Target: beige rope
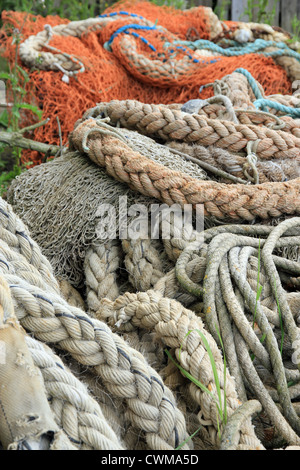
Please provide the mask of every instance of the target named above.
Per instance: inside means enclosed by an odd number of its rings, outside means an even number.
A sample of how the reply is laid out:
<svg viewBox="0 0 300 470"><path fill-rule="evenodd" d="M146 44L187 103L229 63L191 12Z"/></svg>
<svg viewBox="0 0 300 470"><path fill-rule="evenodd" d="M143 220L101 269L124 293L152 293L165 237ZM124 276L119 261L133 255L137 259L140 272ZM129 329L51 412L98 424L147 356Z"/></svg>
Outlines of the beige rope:
<svg viewBox="0 0 300 470"><path fill-rule="evenodd" d="M119 397L126 401L128 407L127 416L135 426L145 433L147 444L151 449L173 449L187 438L184 418L176 406L175 400L170 390L165 387L156 371L149 366L141 354L131 348L119 337L113 334L105 324L89 317L81 310L66 303L59 294L48 292L46 287L43 291L35 282L35 278L31 274L33 269L24 258L20 258L20 254L10 251L8 245L2 243L0 249L2 263L0 269L11 286L11 291L16 307L16 313L23 327L30 331L35 333L36 338L49 343L53 343L67 351L80 363L91 366L102 378L107 390L114 396ZM17 265L22 277L18 277L14 272Z"/></svg>
<svg viewBox="0 0 300 470"><path fill-rule="evenodd" d="M125 323L130 321L133 326L154 329L167 346L175 349L176 358L185 370L207 387L213 394L217 393L210 361L202 340L197 330L201 331L205 336L213 353L217 366L221 387L224 387L223 378L224 368L222 356L216 344L210 335L203 327L202 321L176 301L163 297L158 293L151 290L146 293L128 294L120 297L114 302L107 300L98 313L100 318L105 319L112 325ZM190 391L195 401L200 404L200 412L209 428L209 432L212 442L218 442L218 411L214 399L191 382ZM234 409L238 408L241 403L237 397L233 378L226 374L226 400L229 408L228 412L229 416ZM243 429L240 442L245 443L252 449L262 449L261 445L255 436L251 424L247 422L247 426ZM224 390L222 390L222 400L224 400Z"/></svg>
<svg viewBox="0 0 300 470"><path fill-rule="evenodd" d="M278 217L284 214L298 214L299 200L299 178L289 182L260 184L255 186L239 185L225 185L213 182L203 181L198 181L182 173L170 170L163 166L149 160L131 149L115 137L97 134L91 137L91 130L99 128L95 119L91 118L81 122L72 133L70 137L70 145L82 152L82 142L87 132L90 136L87 153L92 161L105 168L107 172L117 180L127 183L129 187L145 195L156 198L170 205L176 203L182 206L186 204L203 204L205 216L214 216L222 219L226 217L235 220L243 219L251 221L257 217L264 219L272 217ZM155 126L161 126L158 113L153 113L151 119L156 115ZM153 108L149 105L139 105L140 110ZM134 121L138 117L134 113ZM259 155L260 142L257 149ZM299 154L300 149L296 149ZM142 116L140 112L141 123ZM195 115L190 117L194 119Z"/></svg>
<svg viewBox="0 0 300 470"><path fill-rule="evenodd" d="M234 152L246 151L248 142L261 139L257 149L257 154L260 159L281 158L294 158L300 154L300 140L283 131L275 131L257 126L248 126L225 121L210 120L206 116L184 113L163 105L157 105L145 104L132 100L118 101L114 100L108 103L101 103L92 112L94 117L102 113L110 117L112 126L118 123L123 127L137 130L141 133L167 141L175 140L201 144L207 146L213 145ZM91 111L87 111L83 116L82 121L90 116Z"/></svg>
<svg viewBox="0 0 300 470"><path fill-rule="evenodd" d="M120 265L120 246L117 240L108 240L105 244L99 245L92 244L86 254L84 265L87 304L91 313L96 312L100 306L100 299L106 297L114 300L119 294L119 288L116 281L117 276L116 272Z"/></svg>
<svg viewBox="0 0 300 470"><path fill-rule="evenodd" d="M34 363L40 370L43 377L48 400L55 420L79 450L122 450L123 448L119 440L110 425L108 420L104 418L102 410L96 400L92 397L85 384L77 379L58 356L46 345L32 338L28 335L26 338L26 342Z"/></svg>
<svg viewBox="0 0 300 470"><path fill-rule="evenodd" d="M245 157L235 154L230 153L225 150L213 146L211 147L205 147L201 145L184 143L173 141L167 144L169 148L171 148L200 160L206 162L235 176L241 178L245 178L243 169L246 161ZM294 179L300 176L300 156L292 160L285 159L276 161L257 161L257 168L260 183L273 182L279 182ZM225 179L225 178L220 181L229 183Z"/></svg>
<svg viewBox="0 0 300 470"><path fill-rule="evenodd" d="M153 245L150 238L146 239L138 238L136 241L131 239L122 241L122 245L125 255L124 263L126 268L129 273L129 279L135 289L139 291L145 291L153 287L160 278L164 275L163 271L163 267L157 251Z"/></svg>
<svg viewBox="0 0 300 470"><path fill-rule="evenodd" d="M0 336L1 354L0 381L2 385L0 395L0 437L1 443L5 449L24 449L28 447L37 450L45 448L49 450L75 450L75 448L53 418L46 395L43 381L40 372L33 362L31 355L27 346L24 332L16 318L9 288L4 278L0 275Z"/></svg>

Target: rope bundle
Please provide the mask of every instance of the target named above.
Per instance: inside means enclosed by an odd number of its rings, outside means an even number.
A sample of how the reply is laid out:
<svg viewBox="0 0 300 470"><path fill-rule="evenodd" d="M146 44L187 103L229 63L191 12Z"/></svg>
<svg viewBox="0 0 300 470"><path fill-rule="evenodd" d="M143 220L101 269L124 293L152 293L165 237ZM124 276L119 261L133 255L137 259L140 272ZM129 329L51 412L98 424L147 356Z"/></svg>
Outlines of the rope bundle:
<svg viewBox="0 0 300 470"><path fill-rule="evenodd" d="M70 149L75 149L88 154L89 158L107 171L109 175L119 181L127 183L129 187L143 194L157 199L170 205L179 204L182 208L184 204L204 204L204 215L214 216L220 219L226 218L233 220L253 220L257 217L264 219L286 215L298 214L299 204L299 178L290 182L256 185L255 187L244 185L224 185L209 181L200 182L183 173L170 170L156 163L149 160L142 155L133 151L117 137L106 135L101 130L101 125L93 118L88 117L78 124L70 136ZM137 127L157 135L162 138L168 134L172 138L182 139L187 135L193 135L193 140L197 142L205 133L207 128L199 129L198 122L208 123L204 118L184 113L179 113L183 120L176 120L175 111L162 107L127 102L120 107L118 103L112 102L108 107L108 113L113 122L120 121L124 126ZM299 156L299 143L295 141L296 147L286 150L286 156L295 157ZM273 130L275 141L265 140L272 144L266 152L275 147L275 142L279 145L284 132L279 135ZM215 128L221 133L223 129L223 123L213 121ZM216 142L214 138L203 137L206 145ZM293 145L290 136L285 140L285 144ZM248 142L242 139L238 144L239 148ZM257 153L262 155L262 147L258 144ZM224 121L226 130L229 126L229 121ZM254 133L251 138L256 140L258 134ZM226 139L220 137L216 132L221 143ZM122 119L122 115L126 115L130 120ZM118 114L113 112L115 105L118 110ZM231 135L228 140L239 138ZM186 124L194 125L194 129ZM278 156L285 153L278 152Z"/></svg>
<svg viewBox="0 0 300 470"><path fill-rule="evenodd" d="M215 326L218 325L223 339L228 367L226 371L226 385L222 400L227 400L229 423L239 418L233 411L240 408L242 402L247 403L247 394L258 398L280 437L289 445L299 445L299 439L295 431L298 419L290 400L297 395L298 370L289 365L280 371L280 356L277 342L280 323L276 300L280 306L289 341L284 343L282 360L288 360L293 353L291 342L297 342L298 327L293 322L298 321L299 296L285 293L280 284L287 281L287 272L292 274L291 280L299 276L299 263L272 256L281 276L276 275L276 296L268 263L272 249L282 250L291 245L299 246L299 237L295 231L299 225L299 218L287 221L275 228L268 226L225 226L211 228L204 233L204 245L197 248L200 258L192 256L196 245L178 238L172 239L173 247L180 240L183 247L172 252L177 260L176 268L161 277L152 290L137 294L128 292L112 300L102 299L96 314L101 321L86 316L84 312L67 304L57 293L46 292L47 284L43 279L38 280L38 273L26 258L22 258L3 241L1 246L2 274L9 284L19 321L40 340L55 344L70 352L76 361L93 366L100 375L111 395L124 399L124 386L116 392L116 385L110 385L109 364L104 367L98 365L97 352L92 345L95 340L87 333L91 327L102 331L98 341L105 342L107 348L111 337L130 358L133 352L105 326L106 321L120 332L124 327L128 338L132 328L154 330L156 336L171 349L183 368L207 386L213 393L217 393L209 359L198 331L202 332L208 341L216 362L222 387L224 375L224 365L218 344ZM199 393L199 389L192 383L188 387L190 399L199 406L198 420L206 426L206 431L202 430L201 439L209 442L217 448L225 446L229 431L224 432L224 437L220 442L215 400L205 392ZM178 297L180 292L187 291L188 304L192 305L194 299L203 295L203 311L205 315L205 327L200 318L172 297ZM263 448L247 424L245 429L240 423L237 428L243 433L237 448ZM260 245L261 251L260 283L264 286L259 303L255 306L255 287L257 249ZM229 271L236 281L239 292L229 288L228 275L225 265L226 257L233 267ZM161 440L153 440L151 432L146 434L147 443L157 448L166 448ZM9 220L10 207L2 201L1 213ZM258 329L252 331L252 321L248 315L255 310ZM272 388L273 381L281 383L279 396ZM266 334L266 350L259 341L260 334ZM283 383L294 380L295 384L284 392ZM85 333L82 339L78 335L77 322ZM135 351L135 369L142 358ZM168 288L168 297L164 297L167 283L169 287L173 277L173 289ZM213 274L220 267L220 277L217 282ZM143 425L141 420L133 419L134 427ZM252 413L256 413L261 409L253 402ZM255 355L255 362L245 360L251 354ZM225 315L226 310L233 316L233 322ZM81 350L84 344L88 347L83 357ZM245 281L241 275L248 268ZM245 424L244 415L241 410L241 422ZM274 333L268 326L268 322L272 322ZM155 267L155 257L149 259ZM244 302L248 306L242 314ZM213 336L207 333L206 327L210 329ZM246 423L252 414L246 414ZM15 272L17 268L21 274L21 278ZM105 354L108 360L110 347ZM44 260L40 253L41 266ZM252 236L259 235L260 241ZM218 315L217 324L213 319ZM263 383L266 379L267 389Z"/></svg>
<svg viewBox="0 0 300 470"><path fill-rule="evenodd" d="M102 102L85 113L69 136L69 148L63 155L22 175L11 185L7 197L40 245L33 242L27 229L4 201L0 199L0 278L8 284L17 319L36 339L37 343L28 342L35 362L41 370L56 422L75 447L85 449L146 449L171 450L183 445L183 449L258 449L300 446L298 345L299 341L299 224L299 194L300 126L297 118L299 102L290 97L266 96L262 86L242 68L201 88L212 86L216 96L183 104L146 104L136 100ZM121 237L121 217L128 208L120 207L120 198L146 209L145 222L150 227L149 210L151 204L165 203L166 208L192 206L192 218L184 228L177 225L175 216L158 221L159 237L167 224L170 238L153 240L146 235ZM145 79L176 82L172 64L160 60L159 74L131 42L142 38L135 32L156 30L150 20L128 14L138 22L134 28L123 22L115 35L101 38L113 49L118 43L127 58L139 61L138 69ZM83 64L48 45L54 30L47 28L39 37L38 49L43 45L56 54L43 53L43 67L62 70L68 77L83 71ZM54 32L76 37L88 28L99 31L105 24L110 32L114 31L113 18L121 20L125 12L116 12L86 23L62 25ZM49 343L71 358L71 368L81 375L84 366L87 386L78 384L70 371L39 342ZM211 15L210 27L218 26L214 32L216 38L239 37L239 25L229 31ZM115 236L102 240L103 215L97 211L101 203L112 211L105 221ZM205 228L201 238L195 228L195 214L200 205L203 209ZM187 53L176 65L186 70L200 65ZM77 386L81 404L71 393ZM63 370L55 387L57 367ZM36 37L27 41L35 49ZM188 437L197 431L194 444ZM287 59L298 60L295 52ZM145 38L143 48L152 45ZM271 440L266 425L273 431ZM131 212L128 222L135 222Z"/></svg>
<svg viewBox="0 0 300 470"><path fill-rule="evenodd" d="M18 318L22 325L29 331L34 332L35 337L45 342L54 344L67 351L81 364L90 365L101 377L112 396L120 397L128 403L127 415L135 427L144 431L148 447L156 449L171 449L176 447L186 439L184 417L176 407L172 393L163 384L160 377L145 361L139 353L131 348L118 336L114 334L105 323L87 316L83 311L66 303L58 294L47 290L47 283L42 279L38 282L38 273L28 261L13 250L3 241L1 245L1 274L8 282ZM253 432L253 427L248 423L242 431L245 435L245 443L249 446L261 447ZM240 403L235 394L233 381L228 374L228 393L231 398L229 410L238 407ZM220 363L221 357L212 337L203 331L217 359ZM8 219L10 211L7 205L1 200L1 211ZM179 314L183 307L175 302ZM202 347L201 355L207 355ZM17 267L21 276L16 273Z"/></svg>

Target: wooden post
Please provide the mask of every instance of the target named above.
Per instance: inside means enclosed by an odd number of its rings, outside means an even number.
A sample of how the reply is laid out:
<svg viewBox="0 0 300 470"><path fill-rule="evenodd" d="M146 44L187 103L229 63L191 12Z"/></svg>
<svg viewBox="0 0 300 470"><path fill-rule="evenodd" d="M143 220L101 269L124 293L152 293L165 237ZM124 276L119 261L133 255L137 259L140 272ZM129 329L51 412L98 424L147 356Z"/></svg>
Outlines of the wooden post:
<svg viewBox="0 0 300 470"><path fill-rule="evenodd" d="M280 1L281 7L281 24L280 26L285 30L291 33L293 32L292 29L292 21L295 15L299 20L300 18L299 16L300 12L300 1L298 0L282 0Z"/></svg>
<svg viewBox="0 0 300 470"><path fill-rule="evenodd" d="M244 13L247 7L247 0L232 0L231 11L231 17L232 21L240 21L245 22L249 21L249 16L244 14Z"/></svg>

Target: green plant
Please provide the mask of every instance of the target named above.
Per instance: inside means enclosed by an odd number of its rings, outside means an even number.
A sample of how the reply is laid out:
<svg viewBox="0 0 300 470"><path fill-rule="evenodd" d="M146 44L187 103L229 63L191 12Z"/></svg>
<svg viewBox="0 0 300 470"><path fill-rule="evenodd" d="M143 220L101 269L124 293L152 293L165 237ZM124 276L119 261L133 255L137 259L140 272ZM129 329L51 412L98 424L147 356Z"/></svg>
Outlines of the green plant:
<svg viewBox="0 0 300 470"><path fill-rule="evenodd" d="M217 392L218 400L215 396L207 387L194 377L179 364L176 362L168 350L165 351L168 356L172 361L179 369L181 373L197 386L204 392L209 394L212 397L216 404L218 412L217 418L218 426L218 433L221 438L221 425L226 425L227 421L227 412L226 389L226 372L227 368L226 361L226 357L223 342L220 333L216 327L217 332L222 349L223 353L224 369L224 403L222 403L222 396L220 383L216 364L211 349L207 340L204 334L198 329L194 330L190 330L185 336L185 338L189 336L195 330L199 335L209 356L211 364L215 383ZM201 428L199 428L190 438L194 437ZM182 348L182 344L179 350L179 361ZM186 441L185 441L175 450L179 450Z"/></svg>
<svg viewBox="0 0 300 470"><path fill-rule="evenodd" d="M271 25L273 24L275 19L276 13L276 7L280 0L274 0L272 10L268 10L267 8L269 4L269 0L247 0L247 6L245 9L244 14L248 16L250 22L254 22L254 9L257 9L256 18L257 23L263 23Z"/></svg>
<svg viewBox="0 0 300 470"><path fill-rule="evenodd" d="M151 0L151 2L159 6L163 6L163 5L176 8L177 9L183 9L187 8L187 3L189 3L185 0Z"/></svg>
<svg viewBox="0 0 300 470"><path fill-rule="evenodd" d="M280 321L281 335L281 341L280 350L282 356L283 347L284 335L284 331L282 315L280 306L277 293L276 280L274 276L274 288L275 296L277 307L278 312Z"/></svg>
<svg viewBox="0 0 300 470"><path fill-rule="evenodd" d="M6 108L0 117L0 125L5 128L7 132L19 133L22 116L23 111L34 113L40 121L43 112L36 106L24 101L27 93L26 86L29 81L29 77L26 71L18 65L18 50L22 35L20 31L13 30L13 42L16 47L15 58L12 66L8 66L8 70L0 73L0 80L4 80L8 91L7 96L11 101L11 103L2 103ZM6 190L10 181L27 167L21 164L21 151L19 147L12 147L10 158L4 165L4 152L7 156L7 146L4 144L0 144L0 164L2 171L0 177L0 195Z"/></svg>
<svg viewBox="0 0 300 470"><path fill-rule="evenodd" d="M260 282L260 240L259 238L258 256L258 264L257 283L257 287L256 298L255 309L253 319L253 328L254 328L256 317L257 310L257 306L259 299L260 299L263 287L259 282Z"/></svg>
<svg viewBox="0 0 300 470"><path fill-rule="evenodd" d="M292 33L292 37L289 41L288 39L288 43L295 43L300 42L300 19L298 19L297 15L294 15L294 16L291 23Z"/></svg>
<svg viewBox="0 0 300 470"><path fill-rule="evenodd" d="M255 324L257 309L257 305L262 293L262 287L259 283L260 279L261 259L261 253L260 240L259 238L258 257L258 262L257 283L257 289L256 298L255 309L253 317L253 329L255 325ZM283 321L279 302L277 294L276 281L275 277L274 279L274 286L275 298L280 321L281 335L281 341L280 352L282 356L282 354L284 337L284 332ZM267 334L263 334L260 340L262 344ZM253 361L255 357L254 354L250 355Z"/></svg>
<svg viewBox="0 0 300 470"><path fill-rule="evenodd" d="M217 6L214 8L214 12L218 17L221 21L228 19L228 12L229 8L231 5L231 0L223 0L225 1L218 2Z"/></svg>
<svg viewBox="0 0 300 470"><path fill-rule="evenodd" d="M108 4L112 4L113 2L91 0L79 2L76 0L68 0L68 2L58 2L54 0L2 0L1 5L3 10L8 10L21 11L43 16L52 15L59 15L60 17L67 18L73 21L84 19L95 16L108 7Z"/></svg>

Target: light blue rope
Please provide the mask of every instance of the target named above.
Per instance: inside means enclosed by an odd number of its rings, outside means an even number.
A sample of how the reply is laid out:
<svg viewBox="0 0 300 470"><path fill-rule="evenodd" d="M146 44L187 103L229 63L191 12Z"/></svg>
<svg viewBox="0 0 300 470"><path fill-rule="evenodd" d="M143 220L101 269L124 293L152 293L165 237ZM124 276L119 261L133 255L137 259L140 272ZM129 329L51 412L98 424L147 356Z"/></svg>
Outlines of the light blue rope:
<svg viewBox="0 0 300 470"><path fill-rule="evenodd" d="M268 107L275 109L281 112L294 118L300 118L300 109L291 107L285 106L278 102L266 99L258 99L253 103L254 105L257 109L261 108Z"/></svg>
<svg viewBox="0 0 300 470"><path fill-rule="evenodd" d="M250 86L254 94L256 99L259 100L263 99L263 95L262 95L260 90L255 79L254 78L248 70L241 68L239 68L235 70L234 73L240 73L244 75L248 80Z"/></svg>
<svg viewBox="0 0 300 470"><path fill-rule="evenodd" d="M251 43L243 43L238 45L238 43L232 47L224 48L208 40L197 40L193 42L191 41L176 40L173 44L175 45L179 44L187 47L193 50L202 49L210 50L224 56L230 57L256 53L269 57L286 56L292 57L300 61L300 54L297 52L291 49L283 42L267 41L262 39L258 39ZM267 52L263 51L269 47L274 47L278 50ZM171 44L167 42L166 47L169 47Z"/></svg>
<svg viewBox="0 0 300 470"><path fill-rule="evenodd" d="M249 71L243 68L235 69L235 72L243 74L247 78L253 92L257 100L253 104L257 109L261 109L267 112L267 108L272 108L277 110L281 112L294 118L300 117L300 109L292 107L285 106L273 100L265 99L261 93L255 80Z"/></svg>

